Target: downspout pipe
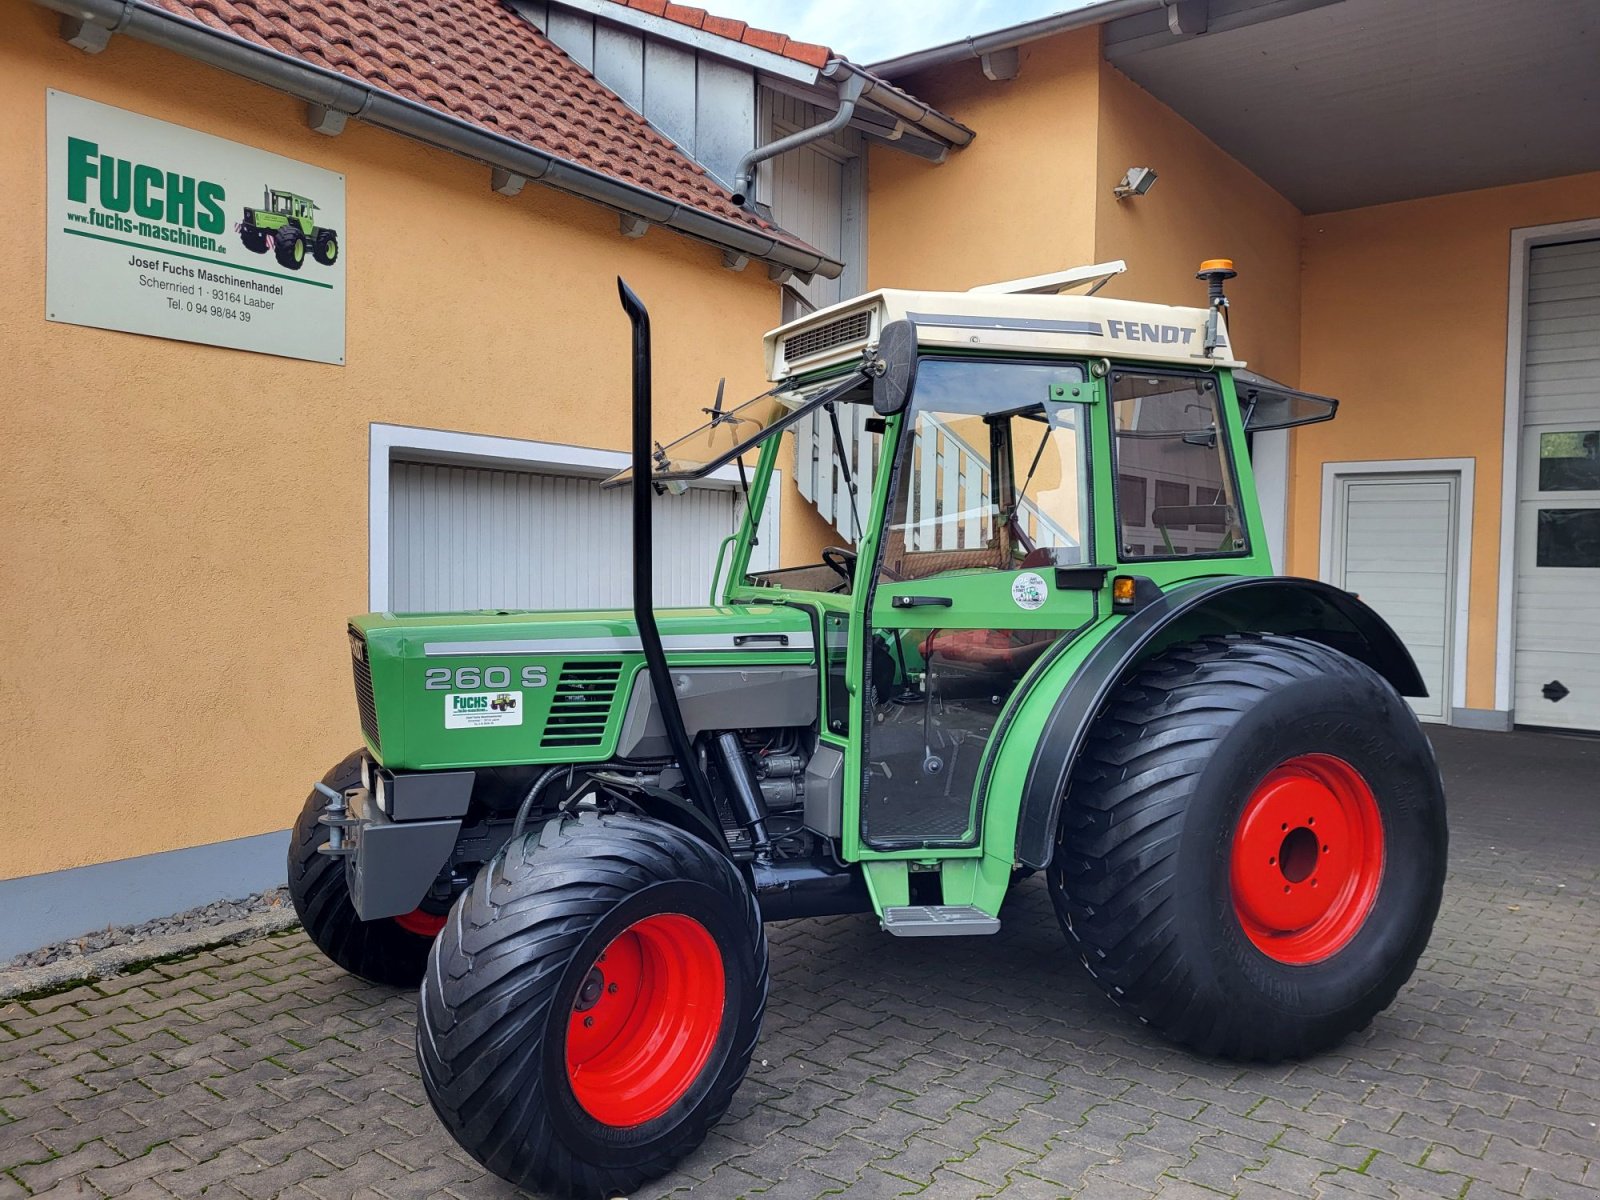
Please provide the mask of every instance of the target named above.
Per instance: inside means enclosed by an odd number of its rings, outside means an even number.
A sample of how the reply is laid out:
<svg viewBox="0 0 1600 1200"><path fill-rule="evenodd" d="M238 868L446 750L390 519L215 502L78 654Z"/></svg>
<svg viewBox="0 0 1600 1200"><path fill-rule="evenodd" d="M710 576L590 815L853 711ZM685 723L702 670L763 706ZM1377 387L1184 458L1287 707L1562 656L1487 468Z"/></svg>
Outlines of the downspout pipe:
<svg viewBox="0 0 1600 1200"><path fill-rule="evenodd" d="M490 165L737 254L790 269L799 274L837 278L844 265L818 253L779 240L749 226L682 204L343 74L168 13L144 0L33 0L42 7L157 46L416 141Z"/></svg>
<svg viewBox="0 0 1600 1200"><path fill-rule="evenodd" d="M740 159L736 169L733 202L749 209L754 207L754 176L756 166L760 163L829 136L847 126L865 89L865 77L851 74L838 79L839 108L828 120L748 151Z"/></svg>

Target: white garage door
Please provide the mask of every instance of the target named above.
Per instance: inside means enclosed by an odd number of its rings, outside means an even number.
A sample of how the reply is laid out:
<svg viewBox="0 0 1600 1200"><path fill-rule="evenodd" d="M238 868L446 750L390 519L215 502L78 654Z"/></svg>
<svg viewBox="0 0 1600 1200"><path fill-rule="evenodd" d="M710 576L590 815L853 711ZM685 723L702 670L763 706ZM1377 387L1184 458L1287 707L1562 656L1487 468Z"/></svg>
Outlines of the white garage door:
<svg viewBox="0 0 1600 1200"><path fill-rule="evenodd" d="M1534 247L1530 253L1523 386L1523 424L1517 523L1514 665L1514 720L1521 724L1591 730L1600 729L1600 493L1600 239Z"/></svg>
<svg viewBox="0 0 1600 1200"><path fill-rule="evenodd" d="M515 609L626 608L631 605L631 526L628 488L602 489L598 479L481 467L395 460L390 467L390 610L398 612L439 612L501 608ZM703 487L678 496L657 496L654 514L655 596L658 606L706 604L719 542L735 529L737 495L733 489Z"/></svg>
<svg viewBox="0 0 1600 1200"><path fill-rule="evenodd" d="M1388 621L1411 651L1428 690L1428 697L1410 701L1421 719L1448 722L1450 710L1456 564L1458 475L1450 474L1340 476L1336 496L1333 562L1335 584L1358 595Z"/></svg>

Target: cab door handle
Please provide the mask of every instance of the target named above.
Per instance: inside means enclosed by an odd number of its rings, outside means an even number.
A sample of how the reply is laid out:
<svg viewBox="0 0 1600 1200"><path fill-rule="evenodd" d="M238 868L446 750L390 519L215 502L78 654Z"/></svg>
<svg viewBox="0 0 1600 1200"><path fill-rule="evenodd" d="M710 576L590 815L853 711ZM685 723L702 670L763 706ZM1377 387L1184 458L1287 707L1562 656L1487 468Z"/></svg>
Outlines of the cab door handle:
<svg viewBox="0 0 1600 1200"><path fill-rule="evenodd" d="M897 595L892 598L891 607L899 609L930 606L937 607L953 607L953 601L950 597L932 596Z"/></svg>

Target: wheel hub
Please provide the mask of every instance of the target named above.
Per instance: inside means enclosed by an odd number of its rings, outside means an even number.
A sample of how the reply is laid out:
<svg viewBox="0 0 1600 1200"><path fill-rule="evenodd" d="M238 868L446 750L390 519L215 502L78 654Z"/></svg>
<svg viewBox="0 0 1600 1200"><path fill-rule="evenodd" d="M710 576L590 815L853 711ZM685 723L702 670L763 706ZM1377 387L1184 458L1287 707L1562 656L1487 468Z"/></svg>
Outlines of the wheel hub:
<svg viewBox="0 0 1600 1200"><path fill-rule="evenodd" d="M1362 776L1349 764L1330 755L1302 755L1278 765L1257 785L1242 810L1232 843L1230 877L1233 906L1244 931L1256 947L1277 961L1298 966L1320 961L1338 952L1355 937L1370 910L1382 872L1383 832L1376 800Z"/></svg>
<svg viewBox="0 0 1600 1200"><path fill-rule="evenodd" d="M596 1120L614 1127L632 1127L660 1117L688 1092L707 1064L721 1028L726 985L721 951L702 923L682 914L662 914L642 919L618 935L597 958L579 985L566 1026L567 1079L579 1104Z"/></svg>

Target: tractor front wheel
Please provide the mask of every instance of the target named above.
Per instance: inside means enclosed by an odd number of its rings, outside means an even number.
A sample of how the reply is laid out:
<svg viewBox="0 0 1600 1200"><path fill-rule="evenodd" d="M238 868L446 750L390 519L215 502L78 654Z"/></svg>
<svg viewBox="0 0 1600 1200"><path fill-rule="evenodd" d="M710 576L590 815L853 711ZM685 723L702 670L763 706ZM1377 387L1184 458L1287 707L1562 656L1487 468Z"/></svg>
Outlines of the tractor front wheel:
<svg viewBox="0 0 1600 1200"><path fill-rule="evenodd" d="M1366 1026L1408 980L1429 938L1443 890L1447 841L1444 799L1432 748L1404 699L1370 668L1321 644L1288 637L1235 634L1175 647L1144 665L1114 698L1095 725L1070 782L1048 881L1062 926L1107 995L1167 1036L1205 1054L1270 1061L1316 1054Z"/></svg>
<svg viewBox="0 0 1600 1200"><path fill-rule="evenodd" d="M273 233L274 252L276 260L280 265L293 270L299 270L303 265L305 257L305 241L292 226L287 226Z"/></svg>
<svg viewBox="0 0 1600 1200"><path fill-rule="evenodd" d="M342 860L317 852L328 839L328 827L317 821L327 802L319 792L311 790L292 832L288 856L288 885L292 901L307 935L330 960L350 973L376 983L405 988L415 987L423 977L428 952L444 918L422 909L400 917L362 921L351 902ZM323 776L323 783L339 793L360 786L362 753L357 750Z"/></svg>
<svg viewBox="0 0 1600 1200"><path fill-rule="evenodd" d="M263 232L253 228L246 227L241 230L241 239L246 249L255 254L265 254L268 248L268 236Z"/></svg>
<svg viewBox="0 0 1600 1200"><path fill-rule="evenodd" d="M339 245L336 232L330 229L325 229L316 231L313 249L313 256L319 264L330 266L337 260L339 252Z"/></svg>
<svg viewBox="0 0 1600 1200"><path fill-rule="evenodd" d="M502 850L458 900L440 937L420 992L417 1045L425 1091L448 1131L467 1152L492 1172L530 1190L588 1197L625 1194L663 1174L694 1149L726 1110L749 1065L767 995L767 951L759 910L736 868L719 850L670 825L634 816L588 813L551 821Z"/></svg>

